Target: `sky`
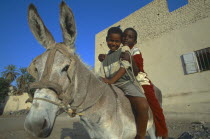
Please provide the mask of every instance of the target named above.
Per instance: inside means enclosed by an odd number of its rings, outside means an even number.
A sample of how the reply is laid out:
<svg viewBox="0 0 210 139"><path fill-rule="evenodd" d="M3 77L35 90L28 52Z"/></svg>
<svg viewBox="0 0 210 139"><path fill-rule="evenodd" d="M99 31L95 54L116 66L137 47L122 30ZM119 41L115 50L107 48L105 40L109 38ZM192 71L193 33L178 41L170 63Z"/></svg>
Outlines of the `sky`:
<svg viewBox="0 0 210 139"><path fill-rule="evenodd" d="M37 8L38 12L45 24L45 25L54 37L57 42L62 42L63 40L61 31L59 23L59 7L61 0L1 0L0 5L0 18L1 16L0 25L0 72L4 71L4 67L5 67L11 64L15 65L19 68L28 67L31 61L37 56L43 53L45 50L38 42L33 35L30 30L27 21L27 14L28 4L33 3ZM83 61L83 62L92 67L94 67L95 39L96 34L117 22L144 6L153 1L154 0L64 0L67 4L73 11L76 22L77 31L76 48L76 52L80 57ZM168 2L169 12L172 12L177 9L187 4L189 0L167 0Z"/></svg>

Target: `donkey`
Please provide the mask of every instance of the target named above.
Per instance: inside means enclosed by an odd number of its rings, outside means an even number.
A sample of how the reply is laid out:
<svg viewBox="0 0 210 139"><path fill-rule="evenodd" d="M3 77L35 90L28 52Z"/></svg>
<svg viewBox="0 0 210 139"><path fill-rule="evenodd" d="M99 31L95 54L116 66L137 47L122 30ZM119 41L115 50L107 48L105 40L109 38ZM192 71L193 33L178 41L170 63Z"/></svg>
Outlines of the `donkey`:
<svg viewBox="0 0 210 139"><path fill-rule="evenodd" d="M28 72L37 80L30 87L36 89L31 108L25 120L24 126L25 130L34 136L39 137L46 137L50 135L56 118L63 110L69 113L76 114L81 113L84 115L80 115L81 122L89 134L90 137L96 139L131 139L135 137L136 133L136 129L135 122L131 107L128 99L126 98L121 90L113 86L108 85L100 81L98 77L91 71L84 64L75 53L75 48L74 44L76 36L76 27L73 14L70 8L62 1L60 5L60 23L64 41L61 43L56 43L53 37L44 24L39 15L34 4L29 5L28 12L28 20L31 31L37 40L46 48L45 52L34 59L28 68ZM156 139L152 115L150 113L150 118L148 124L148 133L152 139ZM158 94L161 95L160 90L157 90Z"/></svg>

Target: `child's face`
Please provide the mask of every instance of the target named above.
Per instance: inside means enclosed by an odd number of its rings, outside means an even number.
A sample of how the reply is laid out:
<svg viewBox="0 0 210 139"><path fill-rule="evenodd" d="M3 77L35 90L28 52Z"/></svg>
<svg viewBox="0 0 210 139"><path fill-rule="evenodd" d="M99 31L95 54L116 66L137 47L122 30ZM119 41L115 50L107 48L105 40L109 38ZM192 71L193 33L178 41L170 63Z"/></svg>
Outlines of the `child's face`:
<svg viewBox="0 0 210 139"><path fill-rule="evenodd" d="M121 35L116 33L111 33L108 37L106 41L107 41L107 44L109 48L111 51L115 51L120 47L121 41Z"/></svg>
<svg viewBox="0 0 210 139"><path fill-rule="evenodd" d="M122 41L123 45L129 46L131 49L137 42L135 39L135 33L131 30L126 30L123 34L123 36Z"/></svg>

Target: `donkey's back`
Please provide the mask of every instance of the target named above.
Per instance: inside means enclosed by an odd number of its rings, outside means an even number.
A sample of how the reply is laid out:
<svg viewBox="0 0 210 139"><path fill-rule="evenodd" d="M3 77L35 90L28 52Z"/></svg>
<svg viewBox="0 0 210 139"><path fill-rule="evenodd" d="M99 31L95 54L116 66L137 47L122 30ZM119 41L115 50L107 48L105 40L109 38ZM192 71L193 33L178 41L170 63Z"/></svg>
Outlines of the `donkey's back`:
<svg viewBox="0 0 210 139"><path fill-rule="evenodd" d="M104 94L99 101L95 105L93 109L89 111L86 115L81 117L81 120L84 126L88 132L91 138L101 138L108 139L106 138L117 139L130 139L135 138L136 134L136 127L135 120L129 100L127 98L121 90L113 85L105 89L103 86L103 88ZM149 130L152 129L153 122L153 118L150 110L150 116L147 129ZM154 134L151 136L155 136L153 129L151 133L152 134Z"/></svg>
<svg viewBox="0 0 210 139"><path fill-rule="evenodd" d="M131 139L135 137L136 135L136 130L135 121L131 107L129 100L125 97L124 93L118 88L114 86L104 85L108 87L104 87L98 90L99 91L103 93L103 95L100 99L92 108L85 112L84 116L81 116L81 120L85 128L88 132L91 138L110 139Z"/></svg>

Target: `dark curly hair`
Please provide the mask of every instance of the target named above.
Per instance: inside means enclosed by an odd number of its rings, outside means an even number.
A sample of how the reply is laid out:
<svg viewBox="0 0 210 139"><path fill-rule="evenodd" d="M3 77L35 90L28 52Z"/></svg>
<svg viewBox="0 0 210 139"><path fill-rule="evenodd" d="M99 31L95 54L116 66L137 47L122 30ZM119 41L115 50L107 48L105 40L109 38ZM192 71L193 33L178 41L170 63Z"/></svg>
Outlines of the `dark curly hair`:
<svg viewBox="0 0 210 139"><path fill-rule="evenodd" d="M112 27L108 30L106 39L108 39L109 35L114 33L117 34L119 34L122 38L123 33L121 29L118 27Z"/></svg>

